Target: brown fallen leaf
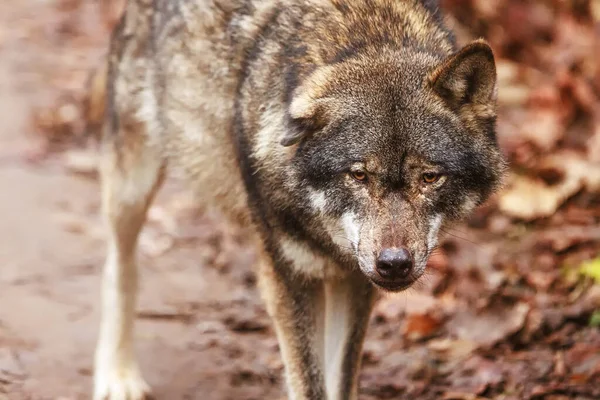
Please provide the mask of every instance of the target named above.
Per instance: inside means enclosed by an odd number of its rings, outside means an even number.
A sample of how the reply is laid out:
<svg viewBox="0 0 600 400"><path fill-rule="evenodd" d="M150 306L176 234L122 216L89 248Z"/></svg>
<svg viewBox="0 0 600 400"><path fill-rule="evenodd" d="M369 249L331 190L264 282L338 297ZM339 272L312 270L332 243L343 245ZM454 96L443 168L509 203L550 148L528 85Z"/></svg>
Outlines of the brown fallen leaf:
<svg viewBox="0 0 600 400"><path fill-rule="evenodd" d="M557 376L561 377L566 375L567 370L565 362L564 353L560 350L555 356L555 361L553 373Z"/></svg>
<svg viewBox="0 0 600 400"><path fill-rule="evenodd" d="M426 293L418 292L413 292L402 296L394 295L385 295L379 299L374 308L374 315L388 321L392 321L397 320L406 313L407 314L425 314L439 307L439 303L436 298Z"/></svg>
<svg viewBox="0 0 600 400"><path fill-rule="evenodd" d="M487 309L478 315L472 309L467 309L457 312L450 320L447 326L452 335L463 340L475 342L481 346L488 347L493 345L520 330L524 325L530 306L525 303L518 303L512 307L505 307L497 309Z"/></svg>
<svg viewBox="0 0 600 400"><path fill-rule="evenodd" d="M576 343L572 348L565 352L564 362L575 378L581 381L586 381L595 376L600 378L600 344Z"/></svg>
<svg viewBox="0 0 600 400"><path fill-rule="evenodd" d="M532 88L531 81L539 76L539 72L535 71L531 68L527 68L518 63L504 59L500 59L497 63L498 88L498 103L502 106L522 106L526 104L530 97L532 92Z"/></svg>
<svg viewBox="0 0 600 400"><path fill-rule="evenodd" d="M593 226L563 225L557 228L547 229L537 234L536 243L538 247L547 247L556 253L566 251L574 246L583 244L584 243L594 243L600 241L600 226Z"/></svg>
<svg viewBox="0 0 600 400"><path fill-rule="evenodd" d="M373 311L373 315L386 321L392 321L397 320L404 314L405 310L405 306L404 302L399 301L398 297L392 296L385 296L378 300L375 306Z"/></svg>
<svg viewBox="0 0 600 400"><path fill-rule="evenodd" d="M544 152L548 151L555 147L557 143L561 140L565 133L565 128L562 116L553 109L541 109L529 113L529 117L521 128L520 140L532 143L538 149Z"/></svg>
<svg viewBox="0 0 600 400"><path fill-rule="evenodd" d="M465 340L455 340L448 338L444 338L440 339L435 339L428 341L427 345L437 359L448 362L452 365L462 361L472 354L474 350L478 347L478 344L474 342Z"/></svg>
<svg viewBox="0 0 600 400"><path fill-rule="evenodd" d="M531 220L551 216L568 199L584 187L589 191L594 192L600 190L600 164L590 162L575 153L565 152L548 156L539 162L539 171L558 171L561 175L560 181L553 184L548 184L542 180L526 176L513 174L509 181L509 187L499 195L499 207L502 212L510 216L526 220Z"/></svg>
<svg viewBox="0 0 600 400"><path fill-rule="evenodd" d="M495 362L476 355L466 360L461 367L454 370L449 377L452 382L452 389L459 393L470 393L475 399L477 395L481 395L489 388L496 387L504 381L504 376L501 364Z"/></svg>
<svg viewBox="0 0 600 400"><path fill-rule="evenodd" d="M412 313L414 314L409 314L405 317L402 330L402 334L408 339L414 341L429 337L435 334L441 326L442 322L441 318L435 316L431 314L420 314Z"/></svg>

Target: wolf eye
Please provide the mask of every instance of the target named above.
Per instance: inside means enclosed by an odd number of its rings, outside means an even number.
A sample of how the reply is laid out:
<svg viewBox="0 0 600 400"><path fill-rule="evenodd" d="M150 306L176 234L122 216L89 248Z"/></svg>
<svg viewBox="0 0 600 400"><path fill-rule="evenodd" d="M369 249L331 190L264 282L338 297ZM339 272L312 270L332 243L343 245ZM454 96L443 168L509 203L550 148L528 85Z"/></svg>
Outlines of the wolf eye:
<svg viewBox="0 0 600 400"><path fill-rule="evenodd" d="M350 176L357 181L362 182L366 182L367 178L367 174L363 171L358 170L356 171L352 171L350 172Z"/></svg>
<svg viewBox="0 0 600 400"><path fill-rule="evenodd" d="M431 172L427 172L429 173L424 173L422 176L423 182L427 184L432 184L436 182L440 179L441 175L437 173Z"/></svg>

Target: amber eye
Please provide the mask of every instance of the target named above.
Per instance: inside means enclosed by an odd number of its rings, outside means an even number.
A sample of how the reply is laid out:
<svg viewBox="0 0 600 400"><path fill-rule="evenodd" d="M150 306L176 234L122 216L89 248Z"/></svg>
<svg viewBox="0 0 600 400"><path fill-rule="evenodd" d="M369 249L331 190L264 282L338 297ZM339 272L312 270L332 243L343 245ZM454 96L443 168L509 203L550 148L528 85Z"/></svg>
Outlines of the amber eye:
<svg viewBox="0 0 600 400"><path fill-rule="evenodd" d="M351 171L350 173L351 177L357 181L362 182L366 182L367 178L367 174L363 171Z"/></svg>
<svg viewBox="0 0 600 400"><path fill-rule="evenodd" d="M437 182L439 179L441 175L436 173L430 172L422 174L423 182L427 184L431 184Z"/></svg>

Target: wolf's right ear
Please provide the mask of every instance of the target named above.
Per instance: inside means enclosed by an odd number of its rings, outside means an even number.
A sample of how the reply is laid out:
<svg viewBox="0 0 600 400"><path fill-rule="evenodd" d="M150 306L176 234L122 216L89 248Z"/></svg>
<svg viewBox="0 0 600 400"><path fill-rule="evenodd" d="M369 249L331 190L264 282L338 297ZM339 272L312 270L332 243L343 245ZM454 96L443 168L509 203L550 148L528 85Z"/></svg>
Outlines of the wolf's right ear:
<svg viewBox="0 0 600 400"><path fill-rule="evenodd" d="M489 45L484 40L476 40L449 57L429 75L428 80L434 91L452 108L457 111L466 106L477 106L478 109L494 107L497 95L496 70L493 52Z"/></svg>
<svg viewBox="0 0 600 400"><path fill-rule="evenodd" d="M330 119L333 105L333 99L325 96L331 74L331 67L321 67L306 79L294 92L288 110L288 114L292 123L287 129L280 142L284 146L290 146L296 144L309 135L326 125Z"/></svg>

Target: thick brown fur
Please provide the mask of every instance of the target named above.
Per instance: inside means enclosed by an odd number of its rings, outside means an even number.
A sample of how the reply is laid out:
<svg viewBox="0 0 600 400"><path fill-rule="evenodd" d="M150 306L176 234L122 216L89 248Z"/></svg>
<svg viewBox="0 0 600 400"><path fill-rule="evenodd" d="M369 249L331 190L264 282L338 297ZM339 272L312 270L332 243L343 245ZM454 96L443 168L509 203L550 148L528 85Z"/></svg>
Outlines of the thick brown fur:
<svg viewBox="0 0 600 400"><path fill-rule="evenodd" d="M114 31L106 69L99 69L89 104L90 120L104 119L101 150L103 208L109 230L109 250L104 272L102 321L96 359L94 400L139 400L150 393L133 356L133 321L137 281L135 254L136 240L154 195L167 175L184 179L197 194L199 205L217 208L234 223L251 226L261 263L257 271L267 309L273 318L286 371L289 396L293 399L356 399L362 345L376 289L399 292L421 277L441 226L463 218L497 188L505 165L495 142L496 76L492 51L484 41L477 41L457 51L452 33L446 28L436 1L355 0L129 0L124 17ZM382 254L394 255L392 267L403 261L404 274L382 270L388 261Z"/></svg>

